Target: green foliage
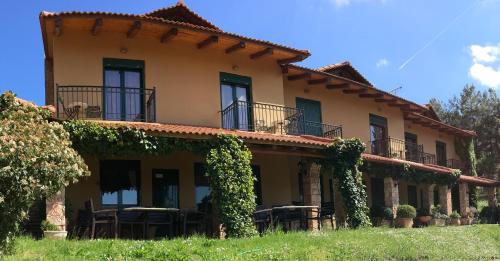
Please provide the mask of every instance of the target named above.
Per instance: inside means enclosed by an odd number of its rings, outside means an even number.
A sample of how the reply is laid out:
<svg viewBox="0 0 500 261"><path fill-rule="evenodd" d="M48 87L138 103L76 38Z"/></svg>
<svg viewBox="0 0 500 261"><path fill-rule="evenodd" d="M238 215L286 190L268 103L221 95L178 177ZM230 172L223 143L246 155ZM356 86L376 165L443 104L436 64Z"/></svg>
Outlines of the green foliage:
<svg viewBox="0 0 500 261"><path fill-rule="evenodd" d="M206 158L207 166L207 172L210 178L210 183L212 191L212 198L217 207L218 212L222 222L225 226L228 237L243 237L252 236L257 233L253 224L253 212L256 206L253 188L254 182L254 178L250 164L252 156L248 148L244 145L242 140L232 135L218 135L213 147L208 153Z"/></svg>
<svg viewBox="0 0 500 261"><path fill-rule="evenodd" d="M384 218L387 220L392 220L394 219L393 210L393 209L389 207L385 207L384 210Z"/></svg>
<svg viewBox="0 0 500 261"><path fill-rule="evenodd" d="M150 135L143 131L127 127L120 127L104 126L95 122L75 120L76 121L67 121L63 123L64 128L69 132L72 140L73 147L82 154L89 154L103 156L116 155L114 156L145 155L167 155L175 151L191 151L198 154L205 154L210 147L210 142L206 140L190 140L161 136Z"/></svg>
<svg viewBox="0 0 500 261"><path fill-rule="evenodd" d="M79 178L90 174L83 160L76 151L72 149L69 135L59 123L47 121L50 113L33 105L19 101L12 93L8 92L0 95L0 218L1 222L0 231L0 256L12 250L12 242L19 228L19 223L27 217L28 211L34 200L44 197L50 197L63 187L76 182Z"/></svg>
<svg viewBox="0 0 500 261"><path fill-rule="evenodd" d="M59 227L58 226L47 221L48 220L43 220L41 223L41 227L42 231L59 231Z"/></svg>
<svg viewBox="0 0 500 261"><path fill-rule="evenodd" d="M429 208L424 207L422 208L417 209L417 216L431 216L431 213Z"/></svg>
<svg viewBox="0 0 500 261"><path fill-rule="evenodd" d="M362 171L375 175L382 177L391 177L395 179L406 179L412 181L416 183L432 183L444 185L451 185L455 184L458 180L460 176L460 170L453 170L453 172L449 174L445 174L441 173L413 168L406 164L395 164L391 165L375 163L371 162L367 162L361 167Z"/></svg>
<svg viewBox="0 0 500 261"><path fill-rule="evenodd" d="M456 219L461 217L459 213L457 211L453 211L450 215L449 217L453 219Z"/></svg>
<svg viewBox="0 0 500 261"><path fill-rule="evenodd" d="M362 182L362 173L357 169L362 163L361 153L365 151L365 145L358 139L337 139L325 149L325 159L320 161L321 165L328 169L332 169L334 177L338 180L338 188L341 193L344 203L346 211L348 224L353 228L357 228L363 226L371 226L370 218L368 217L369 209L367 205L367 197L365 187Z"/></svg>
<svg viewBox="0 0 500 261"><path fill-rule="evenodd" d="M480 218L483 223L494 224L500 224L500 206L494 207L485 206L481 211L479 215Z"/></svg>
<svg viewBox="0 0 500 261"><path fill-rule="evenodd" d="M476 156L474 146L474 142L472 138L463 138L455 137L455 149L457 154L464 165L463 167L464 171L464 175L477 176L477 167Z"/></svg>
<svg viewBox="0 0 500 261"><path fill-rule="evenodd" d="M436 205L431 207L431 214L433 218L440 219L447 219L448 217L442 210L440 205Z"/></svg>
<svg viewBox="0 0 500 261"><path fill-rule="evenodd" d="M399 218L412 218L412 219L416 217L416 210L413 206L409 205L399 205L397 209L397 212L396 217Z"/></svg>

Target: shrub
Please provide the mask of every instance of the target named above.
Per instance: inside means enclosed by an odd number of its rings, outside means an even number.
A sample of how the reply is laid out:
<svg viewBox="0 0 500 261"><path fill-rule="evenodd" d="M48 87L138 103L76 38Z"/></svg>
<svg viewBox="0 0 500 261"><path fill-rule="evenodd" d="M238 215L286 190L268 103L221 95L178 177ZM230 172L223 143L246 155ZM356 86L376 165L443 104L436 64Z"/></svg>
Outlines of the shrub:
<svg viewBox="0 0 500 261"><path fill-rule="evenodd" d="M500 208L499 206L495 207L491 207L487 206L482 209L479 215L479 216L484 223L491 223L496 224L494 223L499 223L500 219Z"/></svg>
<svg viewBox="0 0 500 261"><path fill-rule="evenodd" d="M373 205L370 209L370 216L373 218L380 218L384 217L384 207L382 206L377 205Z"/></svg>
<svg viewBox="0 0 500 261"><path fill-rule="evenodd" d="M415 218L416 216L416 210L413 206L409 205L399 205L397 209L397 218Z"/></svg>
<svg viewBox="0 0 500 261"><path fill-rule="evenodd" d="M450 214L450 218L455 219L460 218L460 214L456 211L454 211Z"/></svg>
<svg viewBox="0 0 500 261"><path fill-rule="evenodd" d="M43 197L49 198L63 187L75 182L81 177L90 174L83 160L76 151L72 150L69 135L58 122L48 122L49 112L15 98L14 94L7 92L0 96L0 219L1 223L0 230L0 256L11 252L14 238L18 231L20 222L27 218L29 209L34 200Z"/></svg>
<svg viewBox="0 0 500 261"><path fill-rule="evenodd" d="M442 212L441 207L440 205L436 205L431 207L431 214L433 218L438 219L447 219L448 217L447 215Z"/></svg>
<svg viewBox="0 0 500 261"><path fill-rule="evenodd" d="M417 216L430 216L431 214L429 208L423 207L425 208L419 208L417 211Z"/></svg>
<svg viewBox="0 0 500 261"><path fill-rule="evenodd" d="M60 230L58 226L47 221L48 220L43 220L41 223L41 230L44 231L58 231Z"/></svg>
<svg viewBox="0 0 500 261"><path fill-rule="evenodd" d="M393 209L388 207L385 207L384 210L384 218L387 220L393 220L394 218Z"/></svg>

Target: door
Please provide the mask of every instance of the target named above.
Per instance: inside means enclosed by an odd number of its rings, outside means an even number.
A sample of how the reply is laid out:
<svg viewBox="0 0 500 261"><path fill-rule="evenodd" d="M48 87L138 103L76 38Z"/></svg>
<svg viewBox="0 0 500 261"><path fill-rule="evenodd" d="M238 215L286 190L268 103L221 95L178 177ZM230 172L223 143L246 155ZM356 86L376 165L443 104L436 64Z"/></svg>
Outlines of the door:
<svg viewBox="0 0 500 261"><path fill-rule="evenodd" d="M405 132L405 156L406 160L415 161L415 162L419 162L421 152L420 150L420 146L418 145L417 136L416 134Z"/></svg>
<svg viewBox="0 0 500 261"><path fill-rule="evenodd" d="M408 185L407 189L408 197L408 204L416 208L417 208L417 190L416 186L412 185Z"/></svg>
<svg viewBox="0 0 500 261"><path fill-rule="evenodd" d="M167 170L153 170L152 176L153 192L153 207L170 208L179 208L179 171L174 169Z"/></svg>
<svg viewBox="0 0 500 261"><path fill-rule="evenodd" d="M436 155L437 165L444 166L446 166L447 157L446 156L446 143L438 141L436 141Z"/></svg>
<svg viewBox="0 0 500 261"><path fill-rule="evenodd" d="M234 75L225 73L221 73L221 100L222 122L223 128L229 129L250 130L252 129L251 122L251 114L250 85L250 78L242 76Z"/></svg>
<svg viewBox="0 0 500 261"><path fill-rule="evenodd" d="M145 119L144 109L143 82L144 77L143 72L143 62L139 61L120 60L112 59L105 59L104 64L104 98L103 102L104 114L104 118L108 120L141 121Z"/></svg>
<svg viewBox="0 0 500 261"><path fill-rule="evenodd" d="M372 206L376 206L381 207L385 206L384 197L384 182L382 178L374 177L373 176L370 180L371 186L371 190Z"/></svg>
<svg viewBox="0 0 500 261"><path fill-rule="evenodd" d="M369 116L370 126L370 130L371 150L372 154L385 156L389 156L389 147L390 145L388 140L387 127L387 119L383 117L371 114Z"/></svg>
<svg viewBox="0 0 500 261"><path fill-rule="evenodd" d="M297 97L296 100L296 107L301 110L302 110L304 114L303 119L304 123L303 126L303 133L309 135L319 136L321 137L323 133L322 128L322 124L321 105L319 101L310 100Z"/></svg>

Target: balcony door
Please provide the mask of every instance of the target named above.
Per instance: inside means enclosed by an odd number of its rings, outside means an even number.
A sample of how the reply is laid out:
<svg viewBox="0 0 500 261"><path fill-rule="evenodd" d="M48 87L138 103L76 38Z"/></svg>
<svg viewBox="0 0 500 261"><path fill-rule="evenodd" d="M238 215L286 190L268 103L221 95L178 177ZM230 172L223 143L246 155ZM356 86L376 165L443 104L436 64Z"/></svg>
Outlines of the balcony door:
<svg viewBox="0 0 500 261"><path fill-rule="evenodd" d="M223 128L230 129L251 130L252 126L250 90L251 82L250 78L226 73L221 73L221 100L222 122Z"/></svg>
<svg viewBox="0 0 500 261"><path fill-rule="evenodd" d="M144 104L144 69L144 62L138 61L111 59L104 59L104 98L103 102L104 114L105 119L110 120L135 121L141 121L145 119Z"/></svg>
<svg viewBox="0 0 500 261"><path fill-rule="evenodd" d="M387 119L383 117L371 114L369 115L370 127L371 153L377 155L381 155L388 156L389 152L389 147L387 127Z"/></svg>
<svg viewBox="0 0 500 261"><path fill-rule="evenodd" d="M446 156L446 143L438 141L436 141L436 155L437 165L444 166L446 166L447 157Z"/></svg>
<svg viewBox="0 0 500 261"><path fill-rule="evenodd" d="M418 144L417 135L412 133L406 132L405 133L405 158L408 160L412 161L419 162L421 157L421 152L423 152L421 148Z"/></svg>
<svg viewBox="0 0 500 261"><path fill-rule="evenodd" d="M310 135L319 136L321 137L323 133L322 126L322 122L321 103L318 101L300 98L298 96L296 99L296 107L304 113L303 117L304 123L303 129L305 134Z"/></svg>
<svg viewBox="0 0 500 261"><path fill-rule="evenodd" d="M175 169L169 169L165 170L153 170L153 178L152 182L153 188L153 206L161 208L179 208L179 171Z"/></svg>

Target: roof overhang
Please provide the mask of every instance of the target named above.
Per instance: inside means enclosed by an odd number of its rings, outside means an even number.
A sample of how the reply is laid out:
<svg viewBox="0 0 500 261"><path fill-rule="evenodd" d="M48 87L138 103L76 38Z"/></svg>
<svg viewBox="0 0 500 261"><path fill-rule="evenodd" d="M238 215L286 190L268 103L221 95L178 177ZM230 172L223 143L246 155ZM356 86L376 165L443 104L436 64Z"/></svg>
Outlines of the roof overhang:
<svg viewBox="0 0 500 261"><path fill-rule="evenodd" d="M485 187L499 187L500 185L500 181L498 181L486 178L480 177L471 176L461 175L459 181L473 185Z"/></svg>
<svg viewBox="0 0 500 261"><path fill-rule="evenodd" d="M409 112L404 115L405 120L410 121L416 124L423 125L421 126L432 128L439 131L446 132L446 133L463 137L473 137L477 135L474 131L464 130L444 123L428 117L418 113Z"/></svg>
<svg viewBox="0 0 500 261"><path fill-rule="evenodd" d="M226 32L217 29L181 22L143 15L100 12L67 12L57 13L43 12L39 15L46 57L52 57L52 48L49 44L54 37L61 37L65 31L74 30L94 35L103 34L107 32L122 32L127 38L142 37L148 37L166 44L172 41L183 41L194 45L199 49L217 48L222 49L229 55L236 53L245 54L251 59L256 60L266 56L276 60L278 64L286 64L301 61L311 54L306 50L301 50L265 41Z"/></svg>

